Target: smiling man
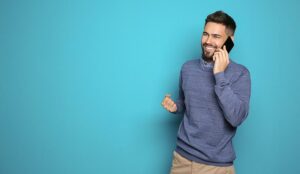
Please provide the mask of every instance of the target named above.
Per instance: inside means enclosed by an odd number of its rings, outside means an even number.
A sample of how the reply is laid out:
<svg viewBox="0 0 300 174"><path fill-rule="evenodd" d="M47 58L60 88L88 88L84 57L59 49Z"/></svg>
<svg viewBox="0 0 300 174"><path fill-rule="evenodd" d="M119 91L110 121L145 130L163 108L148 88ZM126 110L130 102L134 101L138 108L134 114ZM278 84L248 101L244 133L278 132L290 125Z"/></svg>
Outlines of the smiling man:
<svg viewBox="0 0 300 174"><path fill-rule="evenodd" d="M179 128L177 139L177 145L174 153L171 171L171 174L235 174L233 162L236 158L232 141L238 126L245 120L248 115L251 85L249 71L242 65L238 64L231 60L224 44L229 37L234 41L234 34L236 25L232 17L222 11L218 11L207 16L202 37L202 56L200 59L190 60L183 65L180 73L179 90L179 98L174 102L169 95L165 96L162 105L168 112L183 114L183 118Z"/></svg>

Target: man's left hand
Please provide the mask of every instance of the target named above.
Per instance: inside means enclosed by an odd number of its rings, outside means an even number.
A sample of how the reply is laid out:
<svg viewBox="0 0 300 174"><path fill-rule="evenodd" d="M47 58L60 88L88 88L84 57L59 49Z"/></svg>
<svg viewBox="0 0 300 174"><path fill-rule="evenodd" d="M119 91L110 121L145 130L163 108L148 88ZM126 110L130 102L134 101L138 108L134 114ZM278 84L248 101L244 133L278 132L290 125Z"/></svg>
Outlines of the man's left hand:
<svg viewBox="0 0 300 174"><path fill-rule="evenodd" d="M216 74L220 72L224 72L227 67L229 63L229 55L226 49L226 46L223 46L223 49L219 48L216 51L213 56L213 59L215 63L214 64L213 73Z"/></svg>

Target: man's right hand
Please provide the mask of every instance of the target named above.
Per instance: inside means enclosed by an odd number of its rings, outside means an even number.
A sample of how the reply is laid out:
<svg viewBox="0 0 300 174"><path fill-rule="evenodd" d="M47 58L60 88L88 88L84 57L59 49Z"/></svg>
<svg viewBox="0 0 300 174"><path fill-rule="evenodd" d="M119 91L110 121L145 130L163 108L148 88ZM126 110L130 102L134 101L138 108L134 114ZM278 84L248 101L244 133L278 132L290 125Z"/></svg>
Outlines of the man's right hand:
<svg viewBox="0 0 300 174"><path fill-rule="evenodd" d="M167 110L170 112L175 112L177 111L177 107L174 101L171 99L169 94L167 94L162 102L162 106Z"/></svg>

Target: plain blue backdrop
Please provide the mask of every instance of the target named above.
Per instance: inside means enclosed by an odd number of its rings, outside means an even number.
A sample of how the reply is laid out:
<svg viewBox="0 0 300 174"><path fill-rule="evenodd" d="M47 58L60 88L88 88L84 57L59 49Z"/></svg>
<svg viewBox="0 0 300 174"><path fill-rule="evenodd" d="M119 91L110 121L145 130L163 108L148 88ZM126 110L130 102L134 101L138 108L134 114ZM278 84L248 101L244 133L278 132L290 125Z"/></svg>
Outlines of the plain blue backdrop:
<svg viewBox="0 0 300 174"><path fill-rule="evenodd" d="M0 0L0 174L118 174L165 174L169 172L177 131L181 117L166 112L160 105L165 93L171 93L173 98L177 98L178 82L180 67L185 61L200 57L201 53L200 42L204 21L207 15L217 10L223 10L231 15L236 21L235 46L231 54L232 59L248 67L251 73L252 83L251 110L248 118L239 128L234 141L237 157L235 164L237 174L300 174L299 161L300 104L299 57L300 26L299 21L300 1L259 0L245 1L221 0L192 1L174 0L83 0L55 0L51 1L33 0Z"/></svg>

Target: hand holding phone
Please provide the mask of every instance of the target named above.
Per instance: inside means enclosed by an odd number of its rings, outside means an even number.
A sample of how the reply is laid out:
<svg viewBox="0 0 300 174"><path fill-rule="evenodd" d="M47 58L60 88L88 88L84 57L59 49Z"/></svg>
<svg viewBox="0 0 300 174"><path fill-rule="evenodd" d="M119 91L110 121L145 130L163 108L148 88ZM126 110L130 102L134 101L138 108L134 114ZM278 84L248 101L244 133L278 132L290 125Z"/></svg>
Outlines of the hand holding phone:
<svg viewBox="0 0 300 174"><path fill-rule="evenodd" d="M213 73L216 74L220 72L224 72L227 67L229 63L229 53L233 47L235 45L230 37L228 37L223 46L221 47L223 48L218 48L216 52L214 53L213 58L214 62L215 62L213 70ZM226 46L226 50L225 51L224 45ZM227 49L227 53L226 51Z"/></svg>

